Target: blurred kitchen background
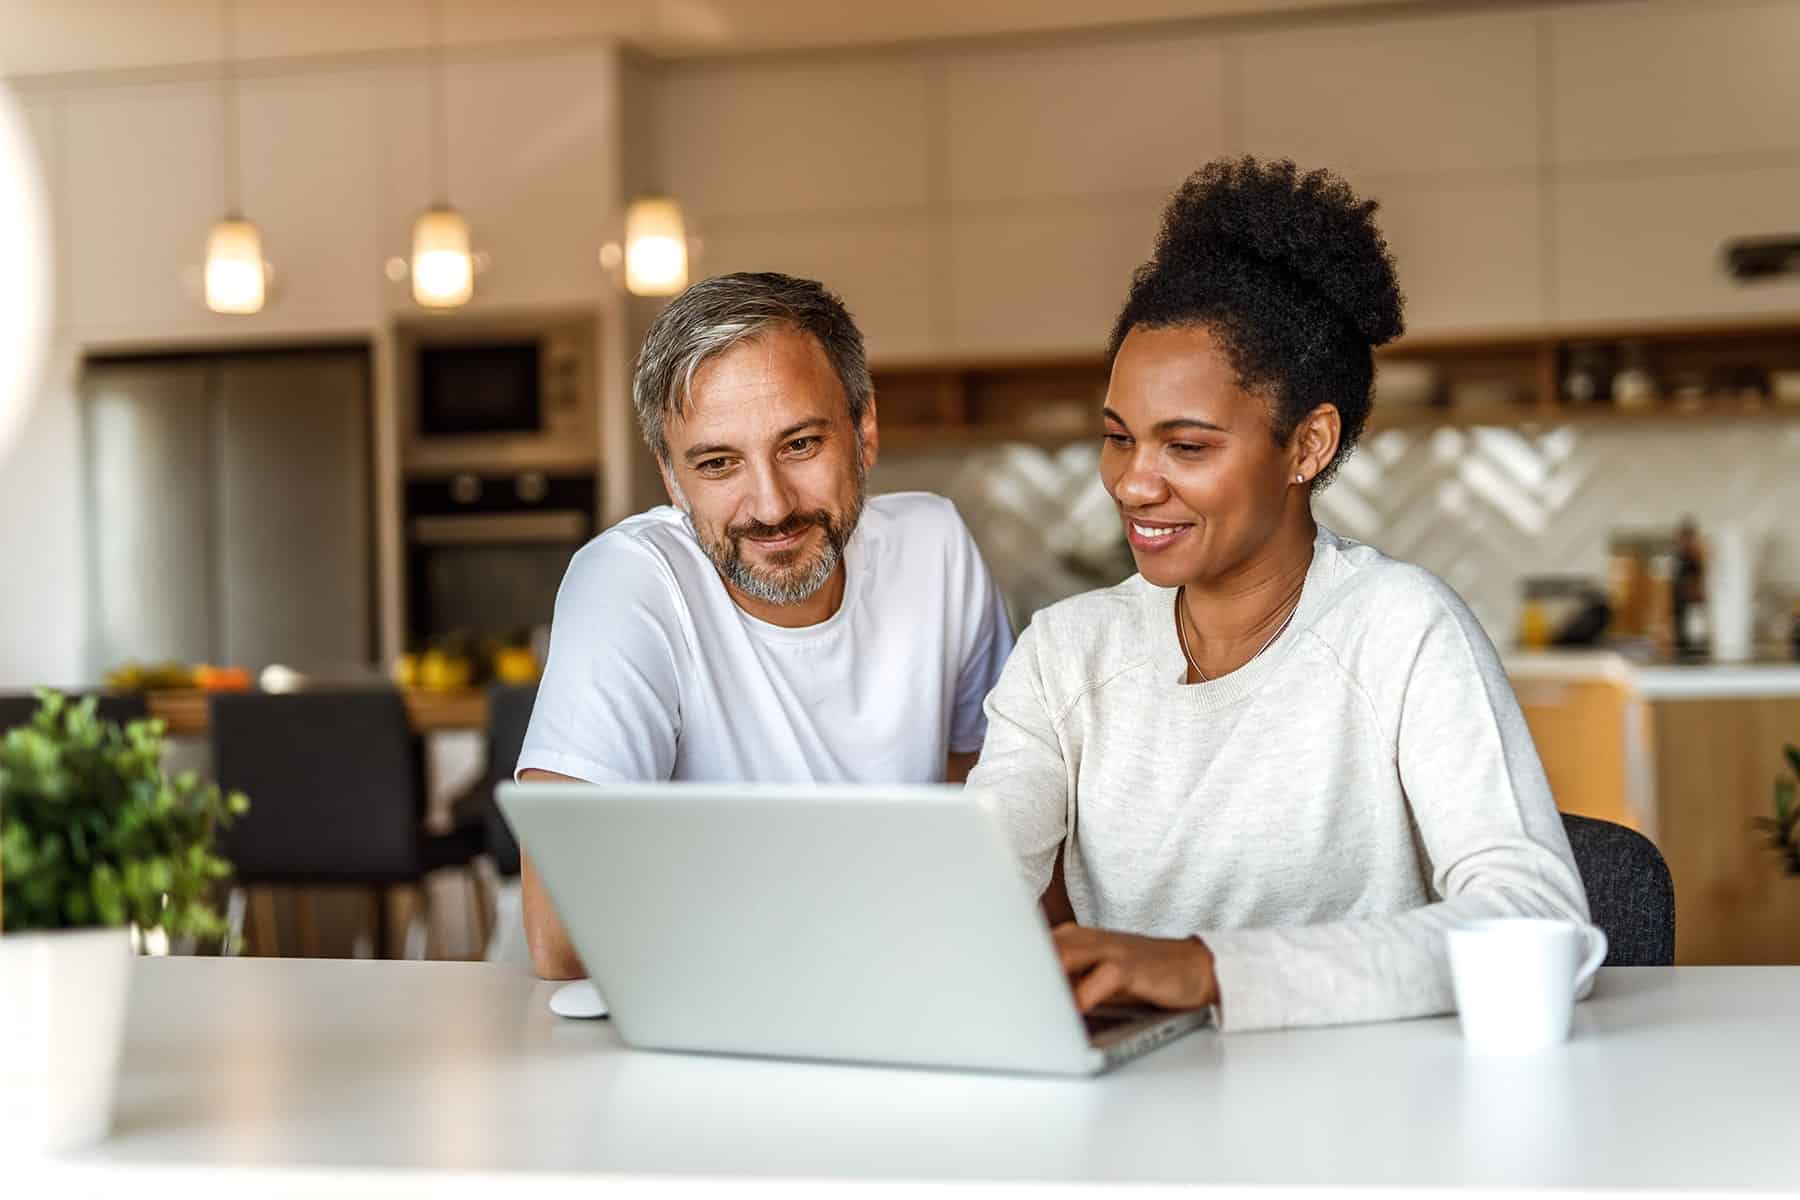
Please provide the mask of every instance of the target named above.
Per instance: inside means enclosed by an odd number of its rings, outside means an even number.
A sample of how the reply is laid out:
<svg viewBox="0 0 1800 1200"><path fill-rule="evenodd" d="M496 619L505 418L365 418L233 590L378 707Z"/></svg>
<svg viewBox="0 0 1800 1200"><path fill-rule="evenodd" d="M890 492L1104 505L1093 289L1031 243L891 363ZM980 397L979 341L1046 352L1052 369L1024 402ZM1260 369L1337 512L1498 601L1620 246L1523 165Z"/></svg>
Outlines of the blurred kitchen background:
<svg viewBox="0 0 1800 1200"><path fill-rule="evenodd" d="M190 763L212 766L210 695L397 683L428 753L422 793L440 834L461 827L502 768L489 686L529 691L563 565L599 529L663 497L629 415L629 371L642 330L680 280L748 268L816 276L844 295L867 335L884 433L874 489L930 488L955 498L1001 583L1018 626L1046 603L1129 575L1131 561L1095 472L1104 337L1169 191L1207 158L1245 152L1333 168L1375 200L1408 298L1406 339L1383 354L1372 430L1315 510L1333 529L1434 569L1466 597L1507 659L1564 808L1630 823L1656 838L1676 873L1684 961L1800 961L1800 885L1750 833L1800 723L1800 9L1797 0L1536 3L1324 0L1028 0L950 5L709 0L397 0L353 5L265 0L23 0L0 11L0 62L36 151L50 223L52 353L9 448L0 440L0 691L46 684L144 694ZM505 937L506 862L481 853L472 915L433 935L431 953L477 956Z"/></svg>

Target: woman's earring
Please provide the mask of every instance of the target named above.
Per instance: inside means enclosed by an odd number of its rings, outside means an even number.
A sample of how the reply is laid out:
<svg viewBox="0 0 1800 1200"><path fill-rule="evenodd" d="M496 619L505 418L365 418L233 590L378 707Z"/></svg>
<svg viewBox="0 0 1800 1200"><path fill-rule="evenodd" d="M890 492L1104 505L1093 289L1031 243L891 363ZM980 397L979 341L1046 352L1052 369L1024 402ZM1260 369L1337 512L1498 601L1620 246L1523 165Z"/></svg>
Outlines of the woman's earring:
<svg viewBox="0 0 1800 1200"><path fill-rule="evenodd" d="M1297 474L1295 477L1295 481L1297 484L1306 482L1302 474Z"/></svg>

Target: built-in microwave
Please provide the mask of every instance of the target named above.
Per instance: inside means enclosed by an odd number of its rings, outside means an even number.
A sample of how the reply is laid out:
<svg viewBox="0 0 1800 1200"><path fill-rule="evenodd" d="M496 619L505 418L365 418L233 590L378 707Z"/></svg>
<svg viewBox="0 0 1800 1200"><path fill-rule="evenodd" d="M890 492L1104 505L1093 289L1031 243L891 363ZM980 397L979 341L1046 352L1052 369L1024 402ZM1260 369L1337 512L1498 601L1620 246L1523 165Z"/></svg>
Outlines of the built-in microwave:
<svg viewBox="0 0 1800 1200"><path fill-rule="evenodd" d="M397 333L404 466L409 477L457 471L559 471L592 469L598 459L594 313L441 319L402 327Z"/></svg>

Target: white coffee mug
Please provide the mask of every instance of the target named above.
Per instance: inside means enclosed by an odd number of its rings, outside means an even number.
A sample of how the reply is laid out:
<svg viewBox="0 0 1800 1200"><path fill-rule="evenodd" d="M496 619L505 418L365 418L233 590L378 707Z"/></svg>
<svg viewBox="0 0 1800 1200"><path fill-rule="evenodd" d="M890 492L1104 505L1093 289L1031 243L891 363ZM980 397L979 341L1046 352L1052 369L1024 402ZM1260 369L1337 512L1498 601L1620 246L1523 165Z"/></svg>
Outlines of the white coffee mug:
<svg viewBox="0 0 1800 1200"><path fill-rule="evenodd" d="M1528 918L1498 918L1474 921L1447 931L1448 951L1461 1026L1470 1047L1485 1053L1511 1054L1534 1051L1565 1041L1569 1035L1575 996L1604 961L1608 948L1607 937L1600 929L1570 921Z"/></svg>

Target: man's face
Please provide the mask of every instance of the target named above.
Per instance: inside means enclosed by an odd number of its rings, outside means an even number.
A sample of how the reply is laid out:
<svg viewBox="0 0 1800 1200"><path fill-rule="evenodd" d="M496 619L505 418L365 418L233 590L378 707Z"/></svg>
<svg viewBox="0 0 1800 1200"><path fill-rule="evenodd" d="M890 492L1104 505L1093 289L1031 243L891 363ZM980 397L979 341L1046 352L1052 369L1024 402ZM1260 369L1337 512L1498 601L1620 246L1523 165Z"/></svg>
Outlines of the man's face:
<svg viewBox="0 0 1800 1200"><path fill-rule="evenodd" d="M696 536L730 588L753 614L759 606L800 606L833 578L863 506L866 473L876 456L874 404L870 403L859 430L850 424L846 394L823 349L812 335L786 327L769 330L706 361L694 376L685 410L665 427L670 457L662 470L671 499L687 513Z"/></svg>

